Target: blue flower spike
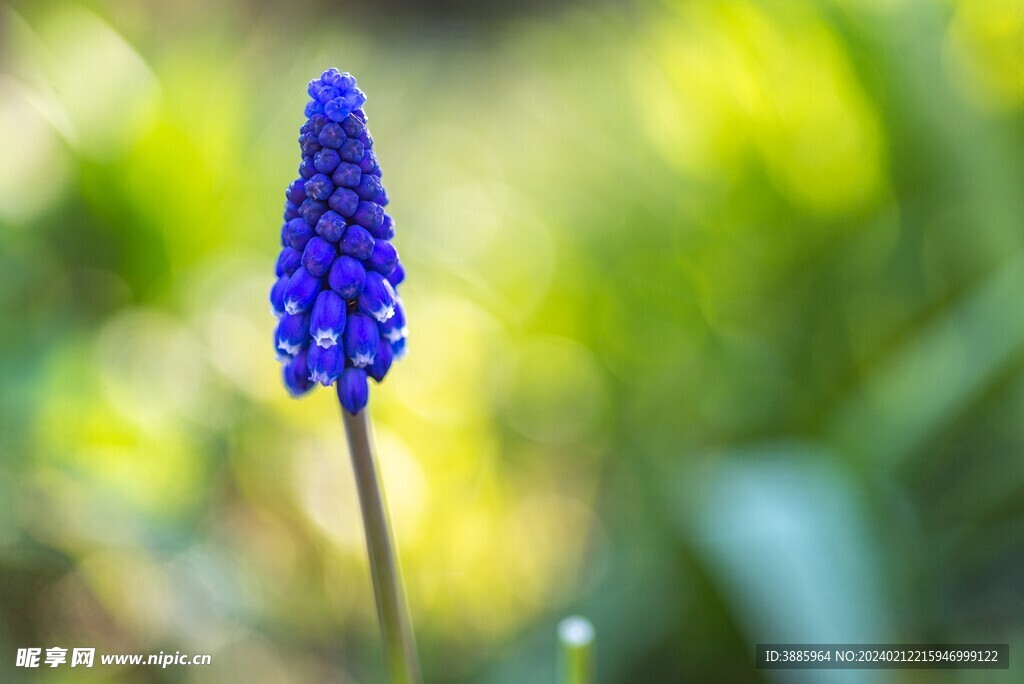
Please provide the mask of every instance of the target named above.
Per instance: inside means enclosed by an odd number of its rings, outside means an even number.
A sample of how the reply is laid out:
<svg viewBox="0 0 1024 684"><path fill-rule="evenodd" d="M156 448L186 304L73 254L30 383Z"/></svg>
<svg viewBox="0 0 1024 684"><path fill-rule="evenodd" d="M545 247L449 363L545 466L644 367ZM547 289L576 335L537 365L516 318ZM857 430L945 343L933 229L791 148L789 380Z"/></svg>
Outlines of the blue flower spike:
<svg viewBox="0 0 1024 684"><path fill-rule="evenodd" d="M299 129L298 146L302 155L298 179L290 180L285 192L285 220L281 233L282 248L275 265L276 280L271 289L272 310L279 319L274 342L282 363L284 384L293 397L306 394L315 384L336 385L339 401L347 412L356 415L368 404L368 377L381 383L404 348L406 334L405 315L395 289L406 277L393 243L394 221L385 211L388 200L363 107L367 99L352 76L331 68L308 84L309 101L304 108L306 120Z"/></svg>

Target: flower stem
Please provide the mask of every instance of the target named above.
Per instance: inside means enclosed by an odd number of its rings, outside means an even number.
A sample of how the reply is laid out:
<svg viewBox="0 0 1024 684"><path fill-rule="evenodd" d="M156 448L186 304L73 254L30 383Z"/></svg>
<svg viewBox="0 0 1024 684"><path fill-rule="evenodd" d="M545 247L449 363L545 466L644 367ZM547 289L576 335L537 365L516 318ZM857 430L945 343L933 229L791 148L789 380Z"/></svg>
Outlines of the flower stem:
<svg viewBox="0 0 1024 684"><path fill-rule="evenodd" d="M354 415L343 409L342 413L360 502L372 578L387 667L393 684L420 684L422 680L412 627L380 476L371 441L369 416L366 409Z"/></svg>
<svg viewBox="0 0 1024 684"><path fill-rule="evenodd" d="M558 634L562 652L562 684L592 684L594 680L593 663L593 648L595 633L593 624L585 618L577 616L572 616L561 621L558 626Z"/></svg>

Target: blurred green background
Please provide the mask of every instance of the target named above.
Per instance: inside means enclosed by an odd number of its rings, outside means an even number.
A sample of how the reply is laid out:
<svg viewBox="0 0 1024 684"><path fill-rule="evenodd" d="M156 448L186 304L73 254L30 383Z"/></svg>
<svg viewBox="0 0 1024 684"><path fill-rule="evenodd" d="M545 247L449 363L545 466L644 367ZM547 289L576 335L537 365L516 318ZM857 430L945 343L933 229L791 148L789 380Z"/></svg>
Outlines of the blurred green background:
<svg viewBox="0 0 1024 684"><path fill-rule="evenodd" d="M295 176L306 81L330 65L354 72L363 87L405 266L411 352L371 396L380 452L428 681L514 684L556 681L555 623L569 612L587 614L597 626L599 682L1015 682L1017 672L756 672L755 642L1010 642L1012 663L1024 658L1024 5L1021 0L687 0L641 3L367 3L27 1L0 4L0 680L151 682L381 682L384 678L362 536L336 402L325 390L294 402L279 384L268 301L285 187ZM210 667L15 669L15 650L24 647L92 646L100 653L209 652Z"/></svg>

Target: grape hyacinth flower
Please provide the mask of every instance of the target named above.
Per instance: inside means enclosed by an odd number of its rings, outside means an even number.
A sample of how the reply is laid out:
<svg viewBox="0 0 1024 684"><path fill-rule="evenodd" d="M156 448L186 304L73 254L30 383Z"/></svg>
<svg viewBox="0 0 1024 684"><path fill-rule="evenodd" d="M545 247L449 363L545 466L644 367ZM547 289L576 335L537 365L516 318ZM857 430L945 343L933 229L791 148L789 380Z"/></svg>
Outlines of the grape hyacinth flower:
<svg viewBox="0 0 1024 684"><path fill-rule="evenodd" d="M393 682L404 684L419 684L420 674L413 634L372 445L366 408L369 397L368 377L380 384L405 348L405 315L397 289L406 276L394 244L394 221L383 209L389 203L363 108L366 99L352 75L331 68L308 84L309 99L298 139L301 156L297 177L287 185L281 240L270 297L273 312L279 319L275 332L275 350L283 365L283 384L294 397L305 395L317 384L336 387L357 484L387 665Z"/></svg>
<svg viewBox="0 0 1024 684"><path fill-rule="evenodd" d="M366 368L375 362L379 339L387 339L394 359L404 347L405 325L388 324L398 306L397 288L406 275L393 241L395 223L383 208L388 201L363 108L366 98L351 75L331 68L307 86L310 97L298 139L302 157L298 176L286 188L285 218L281 233L282 250L276 264L277 279L271 291L272 309L279 318L311 313L306 339L297 339L297 321L290 324L284 348L277 342L285 367L283 375L286 388L297 397L313 388L312 375L323 385L337 384L339 402L353 415L364 409L370 392L359 385L367 376L349 373L346 382L335 383L346 368ZM327 349L334 344L344 345L343 366L334 374L309 362L326 363L321 352L305 355L301 364L293 362L299 352L313 345ZM367 375L382 383L392 358ZM310 376L297 380L300 364ZM345 338L346 320L356 323Z"/></svg>

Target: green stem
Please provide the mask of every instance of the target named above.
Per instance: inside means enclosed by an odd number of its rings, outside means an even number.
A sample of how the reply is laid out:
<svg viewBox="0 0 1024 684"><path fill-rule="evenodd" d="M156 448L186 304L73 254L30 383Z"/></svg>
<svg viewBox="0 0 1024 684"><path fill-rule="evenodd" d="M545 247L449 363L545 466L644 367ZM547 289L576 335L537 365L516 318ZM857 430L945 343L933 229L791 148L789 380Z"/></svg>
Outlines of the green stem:
<svg viewBox="0 0 1024 684"><path fill-rule="evenodd" d="M370 424L367 409L353 415L342 408L342 413L360 502L372 578L388 671L394 684L420 684L422 680L412 627L391 529L383 490L370 435Z"/></svg>
<svg viewBox="0 0 1024 684"><path fill-rule="evenodd" d="M592 623L584 617L572 616L561 621L558 626L558 634L562 652L563 684L590 684L594 681L593 658L595 631Z"/></svg>

